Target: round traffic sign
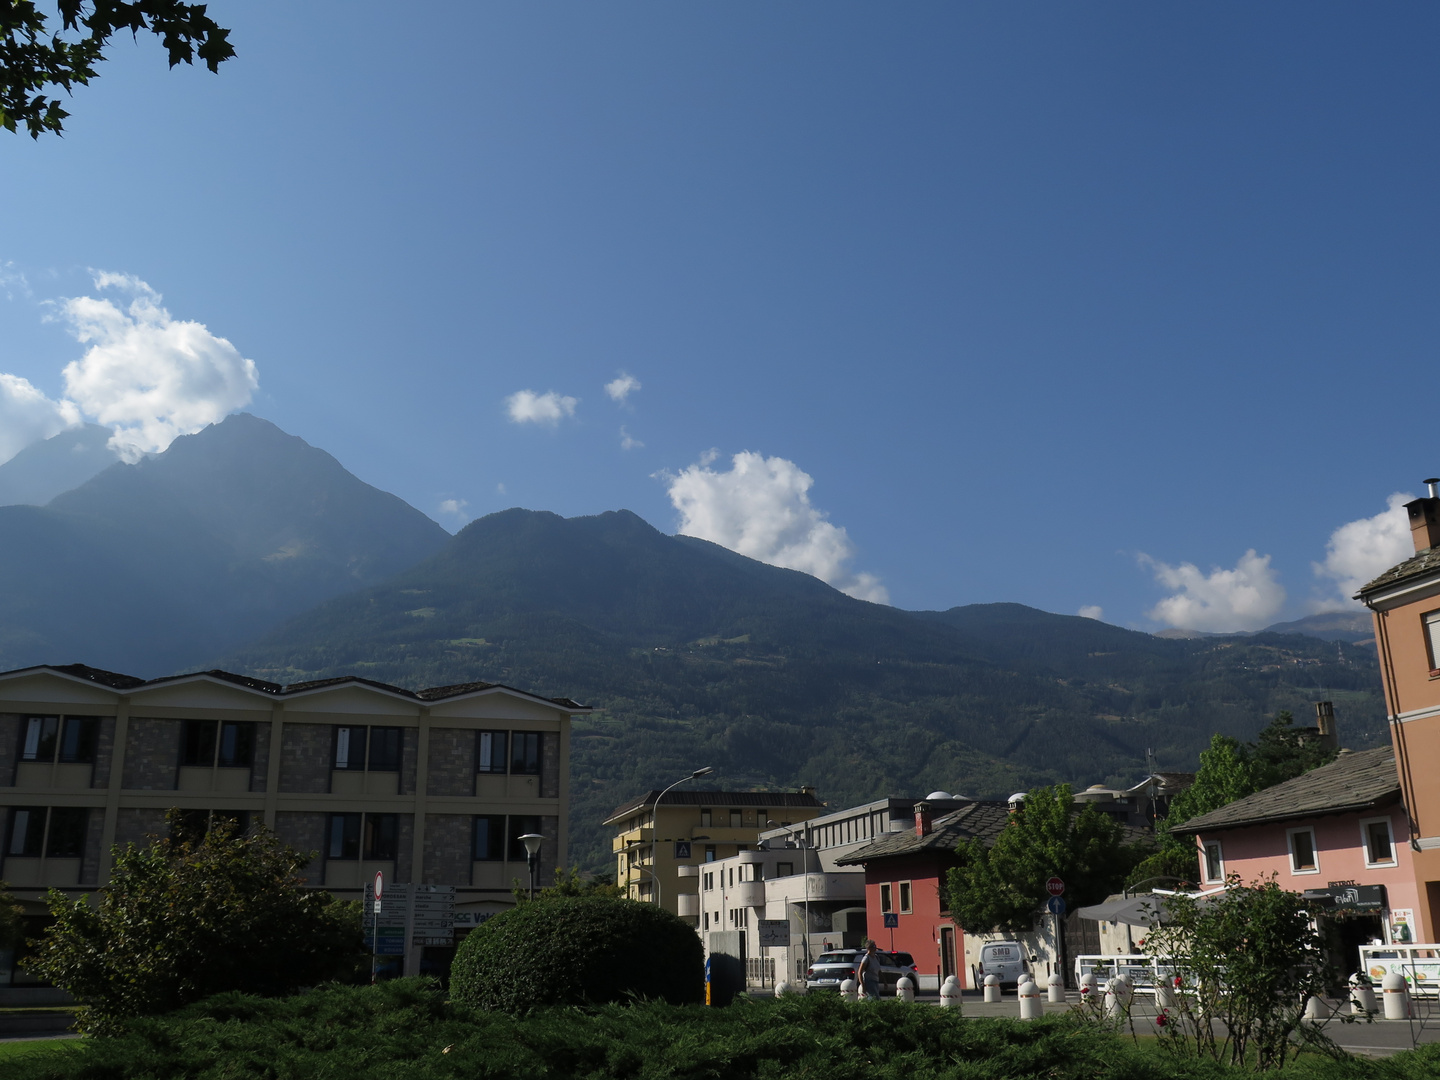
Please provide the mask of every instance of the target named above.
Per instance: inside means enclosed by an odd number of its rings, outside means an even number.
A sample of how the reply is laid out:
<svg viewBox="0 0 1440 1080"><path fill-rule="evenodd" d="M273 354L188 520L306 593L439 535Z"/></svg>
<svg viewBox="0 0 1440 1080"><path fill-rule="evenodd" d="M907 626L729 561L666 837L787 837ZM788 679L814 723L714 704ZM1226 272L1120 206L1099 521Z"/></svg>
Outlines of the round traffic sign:
<svg viewBox="0 0 1440 1080"><path fill-rule="evenodd" d="M382 898L383 888L383 871L377 871L375 875L373 887L373 899L379 902Z"/></svg>
<svg viewBox="0 0 1440 1080"><path fill-rule="evenodd" d="M1057 876L1051 876L1046 882L1046 888L1049 895L1059 897L1065 892L1065 884L1062 879Z"/></svg>

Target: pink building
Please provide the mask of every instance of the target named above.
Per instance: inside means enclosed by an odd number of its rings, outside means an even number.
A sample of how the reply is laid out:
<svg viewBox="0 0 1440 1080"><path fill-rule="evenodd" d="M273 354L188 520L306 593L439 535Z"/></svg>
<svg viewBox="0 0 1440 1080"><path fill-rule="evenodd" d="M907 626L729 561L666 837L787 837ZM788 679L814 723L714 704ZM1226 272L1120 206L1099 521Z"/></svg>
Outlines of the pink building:
<svg viewBox="0 0 1440 1080"><path fill-rule="evenodd" d="M1195 834L1200 851L1202 880L1207 887L1222 884L1230 874L1247 883L1275 876L1280 886L1326 902L1331 915L1322 919L1332 955L1343 972L1358 969L1358 946L1374 941L1393 942L1422 940L1418 915L1422 903L1410 844L1410 822L1402 802L1393 749L1388 747L1360 752L1341 751L1337 761L1188 821L1178 832Z"/></svg>

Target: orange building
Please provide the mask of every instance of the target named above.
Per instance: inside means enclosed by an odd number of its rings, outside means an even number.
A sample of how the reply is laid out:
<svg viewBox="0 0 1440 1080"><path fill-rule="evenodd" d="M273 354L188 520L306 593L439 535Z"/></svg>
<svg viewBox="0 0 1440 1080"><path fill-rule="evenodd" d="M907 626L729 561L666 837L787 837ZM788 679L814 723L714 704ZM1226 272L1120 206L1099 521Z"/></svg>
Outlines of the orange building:
<svg viewBox="0 0 1440 1080"><path fill-rule="evenodd" d="M1373 613L1382 678L1402 800L1408 812L1409 838L1411 850L1419 902L1419 941L1434 941L1440 938L1440 498L1436 494L1437 479L1429 483L1429 496L1406 504L1416 555L1367 584L1357 596Z"/></svg>

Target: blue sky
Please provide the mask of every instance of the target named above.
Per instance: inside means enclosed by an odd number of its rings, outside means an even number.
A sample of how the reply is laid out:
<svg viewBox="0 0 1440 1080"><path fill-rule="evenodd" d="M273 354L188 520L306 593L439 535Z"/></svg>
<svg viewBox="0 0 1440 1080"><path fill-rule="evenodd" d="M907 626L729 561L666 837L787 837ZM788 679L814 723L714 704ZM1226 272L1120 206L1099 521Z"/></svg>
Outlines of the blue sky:
<svg viewBox="0 0 1440 1080"><path fill-rule="evenodd" d="M107 341L77 341L76 297L105 301L124 319L138 284L95 286L92 267L147 282L174 324L199 323L255 365L249 409L332 453L354 472L447 523L516 505L575 515L627 507L669 532L684 527L910 609L1009 599L1068 614L1093 604L1116 624L1232 629L1304 614L1407 543L1386 500L1440 470L1425 406L1435 367L1440 9L1424 4L484 4L389 4L212 0L240 55L218 73L167 68L157 41L121 42L97 83L76 92L65 138L0 140L0 181L11 209L0 228L0 368L56 401L79 400L61 370ZM507 402L534 393L540 418L517 423ZM1351 522L1325 578L1315 574L1336 529ZM603 388L625 373L640 384L617 403Z"/></svg>

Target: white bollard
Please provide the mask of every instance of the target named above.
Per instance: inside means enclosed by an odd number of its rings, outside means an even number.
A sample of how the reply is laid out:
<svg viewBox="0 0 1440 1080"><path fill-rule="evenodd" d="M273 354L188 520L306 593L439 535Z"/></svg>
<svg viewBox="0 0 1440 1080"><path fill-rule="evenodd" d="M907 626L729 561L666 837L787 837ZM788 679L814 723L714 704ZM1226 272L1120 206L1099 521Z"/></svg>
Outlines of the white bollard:
<svg viewBox="0 0 1440 1080"><path fill-rule="evenodd" d="M1163 979L1156 981L1154 993L1156 1009L1168 1009L1176 1007L1176 999L1173 984Z"/></svg>
<svg viewBox="0 0 1440 1080"><path fill-rule="evenodd" d="M1304 1011L1304 1019L1311 1021L1321 1021L1327 1019L1329 1015L1329 1009L1325 1002L1317 996L1312 995L1307 998Z"/></svg>
<svg viewBox="0 0 1440 1080"><path fill-rule="evenodd" d="M961 987L958 979L954 974L946 977L940 988L940 1002L943 1007L949 1007L960 1008L962 1001Z"/></svg>
<svg viewBox="0 0 1440 1080"><path fill-rule="evenodd" d="M984 1003L999 1003L1002 999L999 975L991 974L984 977Z"/></svg>
<svg viewBox="0 0 1440 1080"><path fill-rule="evenodd" d="M859 994L859 988L857 982L853 979L846 979L841 983L840 991L842 998L849 1001L854 1001L858 1000Z"/></svg>
<svg viewBox="0 0 1440 1080"><path fill-rule="evenodd" d="M1063 977L1058 971L1049 977L1047 989L1049 1003L1065 1003L1068 999Z"/></svg>
<svg viewBox="0 0 1440 1080"><path fill-rule="evenodd" d="M1409 1014L1408 990L1404 977L1393 972L1386 975L1382 981L1383 1007L1385 1020L1406 1020Z"/></svg>
<svg viewBox="0 0 1440 1080"><path fill-rule="evenodd" d="M1035 1019L1043 1016L1044 1008L1040 989L1031 976L1027 974L1022 976L1022 980L1017 987L1017 993L1019 1004L1019 1015L1021 1020Z"/></svg>
<svg viewBox="0 0 1440 1080"><path fill-rule="evenodd" d="M1079 984L1079 991L1082 1004L1098 1002L1100 997L1098 978L1094 972L1089 972L1080 977Z"/></svg>
<svg viewBox="0 0 1440 1080"><path fill-rule="evenodd" d="M1115 976L1107 985L1105 998L1106 1014L1112 1016L1119 1016L1128 1012L1131 991L1128 981L1122 976Z"/></svg>
<svg viewBox="0 0 1440 1080"><path fill-rule="evenodd" d="M1356 1016L1365 1016L1372 1015L1377 1012L1377 1005L1371 981L1364 973L1357 972L1349 979L1351 1015Z"/></svg>
<svg viewBox="0 0 1440 1080"><path fill-rule="evenodd" d="M902 976L897 980L896 987L896 997L901 1000L908 1002L913 1002L915 997L915 989L914 984L908 976Z"/></svg>
<svg viewBox="0 0 1440 1080"><path fill-rule="evenodd" d="M774 989L774 996L778 998L791 994L794 991L792 985L786 980L781 980L776 985Z"/></svg>

